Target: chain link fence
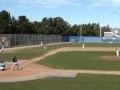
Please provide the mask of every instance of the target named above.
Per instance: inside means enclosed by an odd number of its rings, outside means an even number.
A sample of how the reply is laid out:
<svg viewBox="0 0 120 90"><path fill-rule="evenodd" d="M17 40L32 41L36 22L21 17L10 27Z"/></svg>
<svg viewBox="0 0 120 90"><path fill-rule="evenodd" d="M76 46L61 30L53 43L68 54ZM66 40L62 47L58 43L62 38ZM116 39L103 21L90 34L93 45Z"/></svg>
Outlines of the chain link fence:
<svg viewBox="0 0 120 90"><path fill-rule="evenodd" d="M37 45L41 44L41 42L48 44L49 43L57 43L62 41L62 36L60 35L47 35L33 34L0 34L0 37L6 37L5 42L4 43L5 47L15 47L24 46Z"/></svg>

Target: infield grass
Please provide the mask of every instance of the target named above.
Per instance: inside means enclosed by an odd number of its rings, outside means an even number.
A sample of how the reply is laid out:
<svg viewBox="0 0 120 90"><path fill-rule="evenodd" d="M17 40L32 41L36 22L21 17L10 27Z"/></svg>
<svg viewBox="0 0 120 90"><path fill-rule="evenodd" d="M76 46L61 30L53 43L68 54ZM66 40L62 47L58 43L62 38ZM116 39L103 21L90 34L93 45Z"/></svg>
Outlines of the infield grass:
<svg viewBox="0 0 120 90"><path fill-rule="evenodd" d="M48 57L43 60L37 62L44 65L45 65L49 67L60 69L77 69L92 70L90 69L95 70L120 70L120 60L116 61L117 60L111 60L113 61L102 59L102 56L114 56L115 54L115 52L110 52L104 51L106 52L100 51L82 51L84 52L80 51L76 51L72 52L61 52L54 55Z"/></svg>

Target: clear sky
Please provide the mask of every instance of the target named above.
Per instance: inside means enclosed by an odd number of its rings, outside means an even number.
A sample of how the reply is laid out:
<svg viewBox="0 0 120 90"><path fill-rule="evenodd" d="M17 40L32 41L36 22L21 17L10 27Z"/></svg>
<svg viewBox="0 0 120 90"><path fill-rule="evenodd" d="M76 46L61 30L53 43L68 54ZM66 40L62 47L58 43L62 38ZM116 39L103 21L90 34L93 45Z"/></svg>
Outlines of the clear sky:
<svg viewBox="0 0 120 90"><path fill-rule="evenodd" d="M65 20L69 22L71 24L81 24L86 23L86 24L90 22L91 23L99 23L102 25L110 25L110 27L114 27L119 28L120 26L120 0L0 0L0 11L5 10L9 11L11 15L16 17L23 15L27 16L27 18L31 21L40 21L45 17L61 17Z"/></svg>

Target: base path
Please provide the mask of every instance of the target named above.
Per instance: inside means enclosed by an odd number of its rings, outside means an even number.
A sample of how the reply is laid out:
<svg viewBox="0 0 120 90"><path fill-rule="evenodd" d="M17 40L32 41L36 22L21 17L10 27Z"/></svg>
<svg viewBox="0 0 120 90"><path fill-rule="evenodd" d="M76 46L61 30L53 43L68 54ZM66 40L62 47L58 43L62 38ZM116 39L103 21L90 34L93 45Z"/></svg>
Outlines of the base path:
<svg viewBox="0 0 120 90"><path fill-rule="evenodd" d="M4 71L0 71L0 82L13 82L24 81L37 79L49 77L76 77L76 76L78 73L95 74L107 74L116 75L120 75L120 71L105 71L97 70L99 71L95 70L66 70L58 69L54 69L41 65L35 63L35 62L43 59L49 56L50 55L52 55L59 52L70 51L115 51L115 48L97 47L87 47L84 49L83 49L79 47L63 47L65 48L55 49L57 50L52 50L45 54L39 57L37 57L33 59L29 60L23 60L18 62L20 62L20 66L24 68L22 70L18 70L12 71L10 70L11 66L11 63L6 63L6 69L8 69ZM9 50L10 52L10 49Z"/></svg>

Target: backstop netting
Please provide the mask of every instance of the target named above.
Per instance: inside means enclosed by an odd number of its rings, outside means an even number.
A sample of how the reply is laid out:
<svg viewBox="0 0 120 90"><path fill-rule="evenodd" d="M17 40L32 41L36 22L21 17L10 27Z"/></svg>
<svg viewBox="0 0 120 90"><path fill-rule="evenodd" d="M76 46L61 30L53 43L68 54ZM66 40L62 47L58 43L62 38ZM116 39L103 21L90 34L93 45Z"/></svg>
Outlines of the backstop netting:
<svg viewBox="0 0 120 90"><path fill-rule="evenodd" d="M11 47L26 46L33 45L37 45L41 44L41 42L48 44L49 43L57 43L62 41L61 38L62 40L61 35L47 35L33 34L0 34L0 37L6 37L5 43L6 45L6 47Z"/></svg>

